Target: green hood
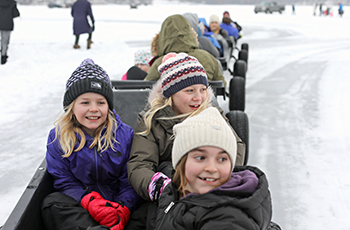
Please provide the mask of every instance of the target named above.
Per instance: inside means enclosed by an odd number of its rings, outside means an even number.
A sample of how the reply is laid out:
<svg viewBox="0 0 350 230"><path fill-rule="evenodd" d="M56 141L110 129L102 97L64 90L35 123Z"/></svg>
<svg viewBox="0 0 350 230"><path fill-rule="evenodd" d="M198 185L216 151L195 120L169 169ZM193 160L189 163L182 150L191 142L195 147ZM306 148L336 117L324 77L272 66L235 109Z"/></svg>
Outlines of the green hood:
<svg viewBox="0 0 350 230"><path fill-rule="evenodd" d="M179 53L183 52L198 59L204 68L207 74L208 80L211 81L222 80L226 87L226 82L220 70L218 62L211 54L204 50L200 49L196 38L188 20L181 15L172 15L165 19L162 25L157 42L157 48L158 57L153 63L150 68L146 77L144 80L152 81L156 81L161 77L158 71L158 67L162 62L163 56L171 52Z"/></svg>
<svg viewBox="0 0 350 230"><path fill-rule="evenodd" d="M191 27L187 19L180 15L172 15L167 18L163 23L161 29L158 39L158 55L161 56L166 54L170 52L174 52L178 53L183 52L189 53L192 49L198 49L199 47Z"/></svg>

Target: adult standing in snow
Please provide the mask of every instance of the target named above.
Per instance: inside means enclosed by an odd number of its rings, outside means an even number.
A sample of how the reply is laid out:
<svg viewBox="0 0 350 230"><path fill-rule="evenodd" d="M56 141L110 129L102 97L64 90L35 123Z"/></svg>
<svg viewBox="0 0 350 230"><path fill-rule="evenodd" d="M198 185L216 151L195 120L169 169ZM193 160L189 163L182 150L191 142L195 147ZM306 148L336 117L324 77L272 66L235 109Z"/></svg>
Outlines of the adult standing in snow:
<svg viewBox="0 0 350 230"><path fill-rule="evenodd" d="M341 18L342 16L344 11L343 10L343 5L340 1L338 4L339 5L338 12L340 16Z"/></svg>
<svg viewBox="0 0 350 230"><path fill-rule="evenodd" d="M73 22L73 30L75 37L76 35L75 43L73 47L74 49L78 49L81 47L78 45L79 41L80 34L83 34L88 33L89 35L87 41L87 49L91 49L92 39L92 31L93 33L95 27L94 24L95 22L94 17L92 11L90 2L86 0L77 0L73 5L72 7L71 14L74 19ZM92 23L91 27L88 21L88 16L90 17Z"/></svg>
<svg viewBox="0 0 350 230"><path fill-rule="evenodd" d="M7 54L11 31L13 31L14 27L14 23L13 18L20 16L20 14L17 8L16 1L12 0L1 0L0 3L0 23L1 45L1 64L5 64L7 61L8 56Z"/></svg>

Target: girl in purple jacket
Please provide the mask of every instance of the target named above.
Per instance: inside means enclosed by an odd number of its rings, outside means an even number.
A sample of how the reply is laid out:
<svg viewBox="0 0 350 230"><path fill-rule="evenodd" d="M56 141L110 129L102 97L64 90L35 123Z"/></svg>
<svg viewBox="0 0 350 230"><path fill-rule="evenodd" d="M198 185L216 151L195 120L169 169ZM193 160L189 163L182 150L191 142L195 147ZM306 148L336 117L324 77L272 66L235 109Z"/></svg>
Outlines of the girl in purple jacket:
<svg viewBox="0 0 350 230"><path fill-rule="evenodd" d="M128 181L126 165L128 159L133 135L133 131L128 125L124 124L113 108L113 95L111 83L107 74L104 70L90 59L85 59L67 81L63 104L65 112L56 122L56 126L49 132L46 157L48 172L52 175L54 187L57 191L47 196L44 200L42 207L44 221L47 229L103 229L122 230L129 220L130 212L134 210L141 200Z"/></svg>

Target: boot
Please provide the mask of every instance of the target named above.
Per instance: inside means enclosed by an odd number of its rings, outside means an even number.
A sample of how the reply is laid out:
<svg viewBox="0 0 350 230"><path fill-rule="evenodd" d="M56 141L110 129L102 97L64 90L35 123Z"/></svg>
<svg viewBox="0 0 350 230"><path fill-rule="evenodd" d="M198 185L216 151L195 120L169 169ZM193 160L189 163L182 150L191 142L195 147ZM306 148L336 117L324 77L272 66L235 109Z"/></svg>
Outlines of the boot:
<svg viewBox="0 0 350 230"><path fill-rule="evenodd" d="M72 47L75 49L80 49L80 46L77 44L76 44Z"/></svg>
<svg viewBox="0 0 350 230"><path fill-rule="evenodd" d="M88 39L87 42L87 49L90 49L91 47L92 42L93 44L92 40Z"/></svg>
<svg viewBox="0 0 350 230"><path fill-rule="evenodd" d="M1 64L5 64L7 61L8 56L7 55L3 55L2 57L1 55Z"/></svg>

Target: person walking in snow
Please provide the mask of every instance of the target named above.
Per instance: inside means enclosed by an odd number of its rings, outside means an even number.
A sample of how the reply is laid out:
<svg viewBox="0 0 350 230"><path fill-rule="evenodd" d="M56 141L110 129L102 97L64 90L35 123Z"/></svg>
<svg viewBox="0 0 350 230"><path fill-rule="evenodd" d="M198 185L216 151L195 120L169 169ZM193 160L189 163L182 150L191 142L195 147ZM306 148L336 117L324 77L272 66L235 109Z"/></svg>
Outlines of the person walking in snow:
<svg viewBox="0 0 350 230"><path fill-rule="evenodd" d="M87 41L87 49L91 49L92 39L92 32L94 31L95 27L95 22L94 17L92 11L90 2L86 0L77 0L73 5L71 10L71 14L73 18L73 32L75 36L75 42L73 48L75 49L79 49L80 47L78 43L79 43L79 39L81 34L83 34L88 33L89 35ZM91 27L88 21L88 17L89 15L92 24Z"/></svg>
<svg viewBox="0 0 350 230"><path fill-rule="evenodd" d="M53 178L53 184L56 192L49 194L44 200L42 206L42 213L45 225L48 230L62 230L77 229L84 230L93 227L93 229L105 229L122 230L127 223L131 213L138 205L141 200L128 181L126 164L128 160L134 131L127 125L122 122L119 116L113 108L113 95L111 82L107 73L90 59L85 59L67 81L63 100L64 112L56 122L56 127L51 130L48 137L46 157L47 171ZM104 224L104 228L95 227Z"/></svg>
<svg viewBox="0 0 350 230"><path fill-rule="evenodd" d="M343 5L340 1L338 4L339 5L338 12L340 16L341 18L344 12L343 7Z"/></svg>
<svg viewBox="0 0 350 230"><path fill-rule="evenodd" d="M17 6L16 1L12 0L1 0L0 3L0 24L1 46L1 64L5 64L7 61L8 57L7 53L10 40L11 31L13 31L14 27L14 23L13 18L21 16L17 8Z"/></svg>

